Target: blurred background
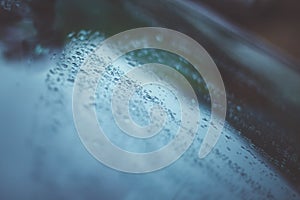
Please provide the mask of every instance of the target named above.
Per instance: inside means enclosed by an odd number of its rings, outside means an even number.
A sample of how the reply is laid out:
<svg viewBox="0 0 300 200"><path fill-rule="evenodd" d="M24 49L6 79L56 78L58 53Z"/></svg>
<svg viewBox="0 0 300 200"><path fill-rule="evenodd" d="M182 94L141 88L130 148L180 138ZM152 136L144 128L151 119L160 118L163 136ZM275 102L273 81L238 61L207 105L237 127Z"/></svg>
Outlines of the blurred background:
<svg viewBox="0 0 300 200"><path fill-rule="evenodd" d="M89 198L108 199L170 199L218 199L222 197L226 199L299 199L300 185L300 130L299 126L300 112L300 2L296 0L159 0L152 1L126 0L0 0L0 157L0 199L31 199L35 198L52 199L85 199ZM71 101L72 86L79 67L100 42L110 36L129 29L146 26L155 26L173 29L186 34L202 44L218 66L223 78L228 98L228 109L225 129L215 150L205 160L197 160L195 151L201 143L201 137L187 154L171 166L158 172L140 176L117 172L103 166L91 157L80 142L72 120ZM191 70L187 64L172 56L150 51L140 56L133 54L122 61L127 66L129 61L137 63L162 60L166 64L173 63L188 79L196 89L201 106L205 111L203 119L204 127L199 132L205 132L210 114L209 105L210 101L202 79Z"/></svg>
<svg viewBox="0 0 300 200"><path fill-rule="evenodd" d="M67 0L63 1L55 0L36 1L32 0L25 1L19 0L1 0L1 13L2 37L5 38L4 33L21 22L30 24L31 23L39 38L35 38L43 43L48 43L48 45L60 44L64 39L64 34L82 28L93 28L97 27L105 29L112 29L108 21L105 22L98 20L92 18L97 17L105 16L109 10L103 13L103 3L107 7L111 7L122 12L122 1L114 0L110 2L91 2L86 5L79 1L75 1L71 3ZM204 0L193 0L194 3L198 3L215 12L227 21L232 23L269 44L272 44L274 48L299 63L299 47L298 49L299 40L298 36L300 31L299 18L300 3L295 0L216 0L209 1ZM127 18L121 18L122 14L119 11L118 14L112 12L110 17L119 22L121 27L128 23ZM30 33L24 33L23 37L28 42L34 39L29 37ZM93 4L97 4L100 8L93 8ZM89 10L88 13L83 11Z"/></svg>
<svg viewBox="0 0 300 200"><path fill-rule="evenodd" d="M223 0L214 0L212 1L199 1L206 4L207 6L221 14L226 19L255 35L265 42L271 44L276 48L281 50L284 54L288 55L299 63L299 48L297 47L299 43L298 34L299 36L299 18L300 2L293 0L284 1L280 0L246 0L242 1L236 0L231 1Z"/></svg>

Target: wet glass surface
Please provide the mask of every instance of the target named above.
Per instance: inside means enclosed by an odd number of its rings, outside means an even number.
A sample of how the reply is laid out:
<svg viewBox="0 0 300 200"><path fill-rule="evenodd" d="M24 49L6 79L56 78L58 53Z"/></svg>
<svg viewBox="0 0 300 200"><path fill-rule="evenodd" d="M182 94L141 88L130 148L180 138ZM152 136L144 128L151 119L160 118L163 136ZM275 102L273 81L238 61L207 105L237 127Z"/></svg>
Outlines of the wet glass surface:
<svg viewBox="0 0 300 200"><path fill-rule="evenodd" d="M1 29L1 48L3 53L0 60L0 125L1 129L0 142L0 199L97 199L280 199L299 199L299 140L297 123L299 106L299 73L294 69L293 64L261 47L238 32L205 13L200 14L191 8L194 4L182 4L175 1L168 9L162 4L146 3L142 6L136 1L113 2L101 1L83 5L78 1L74 1L72 6L68 6L70 2L58 1L55 8L56 20L46 18L47 22L56 21L54 28L43 34L38 30L44 28L35 18L26 14L33 8L42 8L38 5L34 6L23 5L23 9L15 11L6 6L4 12L11 18L15 14L16 23ZM196 75L187 62L179 57L166 52L151 49L132 52L121 58L110 66L107 77L101 84L111 87L124 69L130 69L151 61L170 65L183 74L193 85L199 98L201 114L201 123L195 142L182 157L169 167L153 173L136 175L119 172L106 167L93 158L86 150L82 144L75 129L72 113L72 92L75 78L80 66L95 49L100 42L111 35L130 28L155 25L172 28L188 34L205 46L217 64L222 74L228 94L228 106L227 121L219 141L213 151L204 159L198 159L198 150L209 125L210 113L209 105L210 101L205 84L201 77ZM176 128L177 107L165 105L165 109L174 111L168 113L171 124L161 137L155 137L145 143L140 143L124 136L120 138L118 131L109 119L108 105L109 89L98 90L97 116L107 130L113 130L109 136L113 142L130 150L147 151L164 144L172 138L172 129ZM176 103L170 93L151 86L135 96L136 104L141 105L140 101L152 102L155 96L149 97L150 90L158 96L162 94L167 101ZM130 113L139 124L147 123L147 113L144 109L136 110L134 106ZM288 80L282 85L281 76L289 76ZM172 19L180 23L180 27L171 23ZM40 12L36 12L35 17L44 17ZM52 38L44 36L55 32ZM20 22L17 18L26 15ZM189 15L181 15L188 10ZM168 18L171 9L173 14ZM49 1L50 6L55 1ZM17 34L10 37L10 33Z"/></svg>

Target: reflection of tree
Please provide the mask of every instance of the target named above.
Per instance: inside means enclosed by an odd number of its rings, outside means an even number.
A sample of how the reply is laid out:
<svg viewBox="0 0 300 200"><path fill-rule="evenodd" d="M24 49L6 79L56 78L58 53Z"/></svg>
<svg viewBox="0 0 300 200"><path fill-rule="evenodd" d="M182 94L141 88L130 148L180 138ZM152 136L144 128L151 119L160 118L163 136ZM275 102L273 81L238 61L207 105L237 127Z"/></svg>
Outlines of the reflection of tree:
<svg viewBox="0 0 300 200"><path fill-rule="evenodd" d="M54 28L55 20L55 8L56 0L45 0L41 1L37 0L25 1L10 0L5 0L0 2L0 23L1 29L0 33L1 41L5 47L4 53L6 58L21 58L26 55L30 54L37 56L47 52L44 50L50 46L56 46L61 44L62 40L61 34Z"/></svg>

